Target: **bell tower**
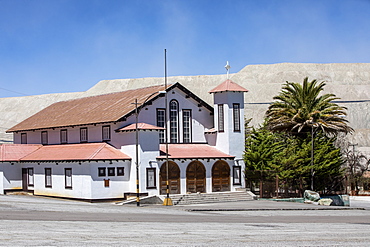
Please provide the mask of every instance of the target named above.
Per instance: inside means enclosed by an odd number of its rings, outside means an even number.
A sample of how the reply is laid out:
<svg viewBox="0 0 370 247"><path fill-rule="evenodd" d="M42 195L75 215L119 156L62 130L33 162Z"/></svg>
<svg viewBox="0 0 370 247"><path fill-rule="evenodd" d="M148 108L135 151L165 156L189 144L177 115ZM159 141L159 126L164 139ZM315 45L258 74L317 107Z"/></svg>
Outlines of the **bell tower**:
<svg viewBox="0 0 370 247"><path fill-rule="evenodd" d="M234 155L236 159L241 159L244 151L244 145L245 139L244 134L245 130L244 121L244 93L249 91L228 78L228 79L210 91L209 93L213 94L214 104L214 126L217 132L216 143L216 148L230 155ZM227 70L227 77L229 77L229 72L230 67L228 63L225 67Z"/></svg>

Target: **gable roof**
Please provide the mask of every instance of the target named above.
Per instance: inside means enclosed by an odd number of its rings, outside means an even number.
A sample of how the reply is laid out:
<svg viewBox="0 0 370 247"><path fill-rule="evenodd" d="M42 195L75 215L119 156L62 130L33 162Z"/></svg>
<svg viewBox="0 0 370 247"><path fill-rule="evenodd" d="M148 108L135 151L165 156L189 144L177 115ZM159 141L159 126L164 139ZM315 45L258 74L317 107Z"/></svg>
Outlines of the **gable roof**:
<svg viewBox="0 0 370 247"><path fill-rule="evenodd" d="M30 162L43 161L86 161L109 160L129 160L131 158L117 149L106 143L86 143L84 144L49 145L43 146L44 145L24 144L5 144L0 146L0 161L26 161Z"/></svg>
<svg viewBox="0 0 370 247"><path fill-rule="evenodd" d="M234 82L228 79L210 91L208 92L211 93L224 92L228 91L235 92L248 92L248 90Z"/></svg>
<svg viewBox="0 0 370 247"><path fill-rule="evenodd" d="M164 95L157 92L166 90L164 85L153 86L120 92L82 98L58 102L47 107L16 125L6 131L7 133L11 132L43 129L74 126L93 124L101 124L122 121L135 112L135 105L133 104L136 98L140 102L147 100L145 105L149 105L154 100ZM176 87L183 91L187 95L209 110L213 112L213 108L180 84L176 83L167 87L167 91ZM139 108L145 107L141 105Z"/></svg>
<svg viewBox="0 0 370 247"><path fill-rule="evenodd" d="M207 144L168 144L168 155L170 159L193 158L191 159L198 158L229 158L231 159L235 157L224 153L214 147L211 146ZM157 158L166 158L166 149L165 144L161 144L160 147L160 151L161 155Z"/></svg>

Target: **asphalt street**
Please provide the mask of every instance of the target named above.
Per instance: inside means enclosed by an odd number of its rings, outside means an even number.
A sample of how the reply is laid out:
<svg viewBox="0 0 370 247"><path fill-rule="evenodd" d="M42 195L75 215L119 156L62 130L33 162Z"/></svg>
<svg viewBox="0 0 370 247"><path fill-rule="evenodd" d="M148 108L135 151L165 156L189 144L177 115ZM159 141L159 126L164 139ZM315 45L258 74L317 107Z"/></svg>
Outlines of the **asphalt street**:
<svg viewBox="0 0 370 247"><path fill-rule="evenodd" d="M140 207L133 205L121 205L114 203L89 203L77 201L22 195L6 195L0 197L0 246L157 246L309 246L370 246L370 201L354 198L351 202L351 207L339 207L321 206L298 203L261 201L254 201L166 207L159 205L144 205Z"/></svg>

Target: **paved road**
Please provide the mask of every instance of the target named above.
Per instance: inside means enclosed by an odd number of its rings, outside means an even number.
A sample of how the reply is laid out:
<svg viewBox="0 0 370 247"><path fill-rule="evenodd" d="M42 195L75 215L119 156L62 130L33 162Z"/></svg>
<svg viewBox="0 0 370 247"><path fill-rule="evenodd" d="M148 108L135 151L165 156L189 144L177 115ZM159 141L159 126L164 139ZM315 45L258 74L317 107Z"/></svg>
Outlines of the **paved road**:
<svg viewBox="0 0 370 247"><path fill-rule="evenodd" d="M370 242L370 210L336 210L339 208L292 203L257 201L186 206L165 207L161 206L143 206L138 208L132 205L117 205L113 203L100 203L92 204L83 202L28 196L9 195L0 197L0 246L30 246L34 245L39 246L151 246L155 245L174 246L326 246L368 246ZM370 208L370 202L364 201L352 202L352 209L360 204Z"/></svg>

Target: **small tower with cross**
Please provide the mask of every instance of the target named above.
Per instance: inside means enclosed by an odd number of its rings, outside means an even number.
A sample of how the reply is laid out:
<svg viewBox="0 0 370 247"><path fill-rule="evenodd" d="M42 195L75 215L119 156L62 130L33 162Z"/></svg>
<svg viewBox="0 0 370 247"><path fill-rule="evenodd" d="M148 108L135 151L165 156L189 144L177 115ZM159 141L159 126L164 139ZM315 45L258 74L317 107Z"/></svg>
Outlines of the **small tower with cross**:
<svg viewBox="0 0 370 247"><path fill-rule="evenodd" d="M228 154L235 156L236 159L241 159L243 154L244 148L244 93L249 91L229 79L229 74L230 66L228 61L225 67L227 71L227 79L208 93L213 94L214 102L214 126L217 132L216 147L220 150Z"/></svg>

